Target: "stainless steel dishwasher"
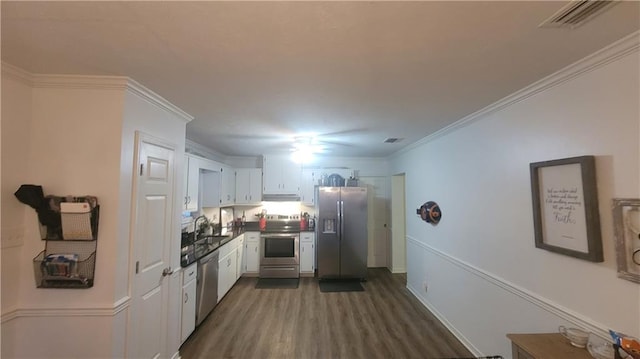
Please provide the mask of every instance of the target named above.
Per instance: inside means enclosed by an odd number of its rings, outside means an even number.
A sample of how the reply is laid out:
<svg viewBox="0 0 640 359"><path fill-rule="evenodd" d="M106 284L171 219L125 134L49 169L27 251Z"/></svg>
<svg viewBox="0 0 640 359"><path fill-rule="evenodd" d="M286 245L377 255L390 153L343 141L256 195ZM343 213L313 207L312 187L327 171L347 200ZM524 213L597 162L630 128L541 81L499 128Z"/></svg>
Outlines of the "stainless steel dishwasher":
<svg viewBox="0 0 640 359"><path fill-rule="evenodd" d="M217 296L218 290L218 269L219 251L216 250L198 260L198 272L196 294L196 325L200 325L206 317L216 305L218 300Z"/></svg>

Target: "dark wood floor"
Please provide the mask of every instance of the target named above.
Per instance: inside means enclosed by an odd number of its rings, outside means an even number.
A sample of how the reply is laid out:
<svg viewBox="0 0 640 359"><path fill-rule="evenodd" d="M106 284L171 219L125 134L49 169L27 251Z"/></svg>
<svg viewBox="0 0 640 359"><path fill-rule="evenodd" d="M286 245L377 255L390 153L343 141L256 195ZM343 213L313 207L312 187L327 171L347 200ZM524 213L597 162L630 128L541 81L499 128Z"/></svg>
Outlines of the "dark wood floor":
<svg viewBox="0 0 640 359"><path fill-rule="evenodd" d="M364 292L321 293L316 278L301 278L298 289L254 289L257 278L241 278L207 318L183 345L180 351L182 359L209 358L467 358L473 356L406 288L406 275L391 274L387 269L370 269L368 281L363 283Z"/></svg>

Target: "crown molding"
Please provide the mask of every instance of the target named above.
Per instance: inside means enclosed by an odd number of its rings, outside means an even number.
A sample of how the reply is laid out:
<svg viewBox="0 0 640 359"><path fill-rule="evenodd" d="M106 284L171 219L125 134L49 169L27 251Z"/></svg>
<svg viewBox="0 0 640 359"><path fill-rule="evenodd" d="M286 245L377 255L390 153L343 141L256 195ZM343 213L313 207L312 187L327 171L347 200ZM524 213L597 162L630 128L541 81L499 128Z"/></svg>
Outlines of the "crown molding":
<svg viewBox="0 0 640 359"><path fill-rule="evenodd" d="M388 158L393 158L406 153L448 134L467 126L493 113L495 113L537 94L564 83L591 71L615 61L637 51L640 47L640 31L637 31L580 60L512 94L505 97L500 100L453 123L391 154Z"/></svg>
<svg viewBox="0 0 640 359"><path fill-rule="evenodd" d="M127 90L132 93L150 102L151 103L160 107L167 111L172 113L177 116L181 119L186 123L191 121L195 118L178 107L174 105L168 101L158 94L134 80L128 77Z"/></svg>
<svg viewBox="0 0 640 359"><path fill-rule="evenodd" d="M88 89L115 90L127 91L175 115L185 122L191 121L195 118L140 83L126 76L105 76L83 75L45 74L32 74L18 67L2 62L2 69L3 76L10 76L34 88Z"/></svg>
<svg viewBox="0 0 640 359"><path fill-rule="evenodd" d="M212 160L224 163L225 165L228 161L228 157L225 155L209 148L205 146L191 140L187 138L185 144L185 153L194 155L206 158Z"/></svg>

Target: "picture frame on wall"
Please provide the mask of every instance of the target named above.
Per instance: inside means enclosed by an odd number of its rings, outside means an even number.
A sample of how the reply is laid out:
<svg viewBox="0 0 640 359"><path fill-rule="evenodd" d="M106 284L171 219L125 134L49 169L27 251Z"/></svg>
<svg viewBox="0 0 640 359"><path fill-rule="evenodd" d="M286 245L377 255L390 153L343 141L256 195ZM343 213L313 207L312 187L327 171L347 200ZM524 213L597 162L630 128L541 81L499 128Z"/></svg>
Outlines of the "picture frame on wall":
<svg viewBox="0 0 640 359"><path fill-rule="evenodd" d="M613 199L613 212L614 230L616 241L616 259L617 263L618 277L638 283L640 283L640 199Z"/></svg>
<svg viewBox="0 0 640 359"><path fill-rule="evenodd" d="M535 242L535 246L542 249L593 262L603 262L603 255L596 180L595 161L595 156L581 156L540 162L530 163L530 169L532 196Z"/></svg>

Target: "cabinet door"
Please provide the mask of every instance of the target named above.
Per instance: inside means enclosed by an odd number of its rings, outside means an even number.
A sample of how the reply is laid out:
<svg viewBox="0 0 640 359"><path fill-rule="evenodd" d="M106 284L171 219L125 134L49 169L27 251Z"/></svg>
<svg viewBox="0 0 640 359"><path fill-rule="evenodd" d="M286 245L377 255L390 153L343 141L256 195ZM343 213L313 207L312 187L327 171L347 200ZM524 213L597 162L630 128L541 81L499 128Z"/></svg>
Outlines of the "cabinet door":
<svg viewBox="0 0 640 359"><path fill-rule="evenodd" d="M310 232L302 232L300 240L300 273L313 273L315 269L315 237L314 233Z"/></svg>
<svg viewBox="0 0 640 359"><path fill-rule="evenodd" d="M296 164L291 160L285 157L285 162L282 168L282 174L283 192L286 194L299 194L301 185L301 171L302 169L301 164Z"/></svg>
<svg viewBox="0 0 640 359"><path fill-rule="evenodd" d="M236 204L246 204L251 203L250 195L251 187L251 174L250 169L236 169L236 178L235 182L236 188Z"/></svg>
<svg viewBox="0 0 640 359"><path fill-rule="evenodd" d="M228 290L229 289L228 276L229 278L228 271L229 271L228 266L229 253L223 257L219 259L219 263L218 264L219 268L218 277L218 302L220 302Z"/></svg>
<svg viewBox="0 0 640 359"><path fill-rule="evenodd" d="M198 158L189 156L185 156L185 161L187 170L186 183L186 187L185 210L192 211L197 211L198 209L199 179L200 167Z"/></svg>
<svg viewBox="0 0 640 359"><path fill-rule="evenodd" d="M314 171L306 169L302 171L300 189L301 187L301 201L303 204L312 206L315 205L315 178Z"/></svg>
<svg viewBox="0 0 640 359"><path fill-rule="evenodd" d="M235 200L235 171L231 167L223 165L220 169L221 177L221 200L220 205L226 205L233 204Z"/></svg>
<svg viewBox="0 0 640 359"><path fill-rule="evenodd" d="M263 156L263 194L277 194L281 193L282 189L282 185L281 181L282 175L282 168L281 161L278 161L276 157L272 156Z"/></svg>
<svg viewBox="0 0 640 359"><path fill-rule="evenodd" d="M221 199L220 186L221 181L219 172L209 171L204 171L201 175L202 199L201 207L205 208L214 207L219 207Z"/></svg>
<svg viewBox="0 0 640 359"><path fill-rule="evenodd" d="M245 273L255 274L259 272L260 252L259 243L259 232L246 232L245 235L245 241L246 245L244 254L246 263L245 268Z"/></svg>
<svg viewBox="0 0 640 359"><path fill-rule="evenodd" d="M236 277L234 281L234 282L238 280L240 278L244 271L244 235L240 235L237 240L238 242L236 260Z"/></svg>
<svg viewBox="0 0 640 359"><path fill-rule="evenodd" d="M183 285L182 290L182 309L181 338L181 342L184 342L189 336L195 328L196 306L196 280L194 279Z"/></svg>
<svg viewBox="0 0 640 359"><path fill-rule="evenodd" d="M218 295L218 302L221 301L224 296L234 284L236 279L237 263L237 249L232 249L229 253L219 260L219 272Z"/></svg>
<svg viewBox="0 0 640 359"><path fill-rule="evenodd" d="M248 170L250 171L249 201L248 203L255 204L259 204L262 200L262 170L258 168Z"/></svg>
<svg viewBox="0 0 640 359"><path fill-rule="evenodd" d="M313 267L313 243L309 242L300 242L300 272L304 272L306 273L313 272L314 268Z"/></svg>

